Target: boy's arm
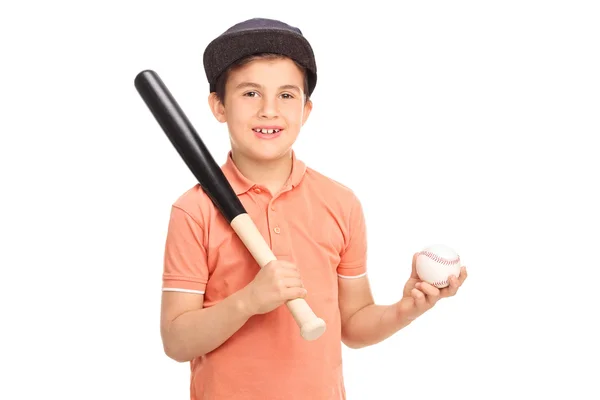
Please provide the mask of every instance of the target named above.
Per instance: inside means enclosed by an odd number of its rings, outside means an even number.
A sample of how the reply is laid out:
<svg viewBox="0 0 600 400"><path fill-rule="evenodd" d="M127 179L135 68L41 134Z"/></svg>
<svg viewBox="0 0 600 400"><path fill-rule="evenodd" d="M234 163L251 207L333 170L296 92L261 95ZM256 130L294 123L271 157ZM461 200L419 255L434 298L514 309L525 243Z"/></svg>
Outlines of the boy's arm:
<svg viewBox="0 0 600 400"><path fill-rule="evenodd" d="M395 305L375 305L367 275L354 279L338 278L339 296L339 306L341 315L342 333L342 340L345 345L354 349L372 345L382 341L389 337L402 328L410 323L409 319L400 317L397 313Z"/></svg>
<svg viewBox="0 0 600 400"><path fill-rule="evenodd" d="M347 242L343 252L337 269L338 277L338 301L342 327L341 331L343 343L352 348L358 348L377 343L387 338L406 324L399 320L394 312L394 307L377 305L374 301L366 271L367 253L367 236L365 219L360 201L354 195L352 204L350 208L346 234Z"/></svg>
<svg viewBox="0 0 600 400"><path fill-rule="evenodd" d="M244 325L248 319L254 315L268 313L288 301L297 298L303 298L306 294L297 265L281 260L274 260L265 265L248 285L212 306L203 309L204 295L177 291L163 291L161 310L161 334L165 353L171 358L181 363L201 356L219 347Z"/></svg>
<svg viewBox="0 0 600 400"><path fill-rule="evenodd" d="M367 252L367 236L365 218L360 201L355 197L350 209L348 222L347 243L341 255L340 263L337 269L338 275L338 302L341 315L342 333L342 340L348 347L357 348L368 346L382 341L408 325L419 316L435 305L440 298L453 296L466 278L466 268L462 269L459 277L450 277L450 286L441 290L420 280L416 272L416 253L413 257L412 273L404 286L401 299L392 305L376 305L373 298L366 272Z"/></svg>
<svg viewBox="0 0 600 400"><path fill-rule="evenodd" d="M338 296L342 328L342 340L348 347L359 348L375 344L382 341L408 325L415 319L434 306L439 299L454 296L467 277L466 267L462 267L459 277L450 276L450 285L441 290L419 279L415 269L417 253L413 257L413 263L411 275L404 286L402 297L399 301L391 305L375 305L368 280L367 275L354 279L338 278L339 292Z"/></svg>
<svg viewBox="0 0 600 400"><path fill-rule="evenodd" d="M217 348L239 330L251 316L252 312L248 308L243 289L211 307L203 308L204 295L188 293L164 291L162 296L160 328L164 351L168 357L180 362L189 361L196 357L203 355Z"/></svg>

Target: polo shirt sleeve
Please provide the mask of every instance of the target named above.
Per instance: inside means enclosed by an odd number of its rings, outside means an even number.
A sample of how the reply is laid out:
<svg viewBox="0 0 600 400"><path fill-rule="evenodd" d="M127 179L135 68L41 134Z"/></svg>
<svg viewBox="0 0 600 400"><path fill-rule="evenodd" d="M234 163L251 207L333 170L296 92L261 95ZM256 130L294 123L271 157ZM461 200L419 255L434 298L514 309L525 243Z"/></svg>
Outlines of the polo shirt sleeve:
<svg viewBox="0 0 600 400"><path fill-rule="evenodd" d="M365 219L362 206L359 200L355 196L350 210L347 228L345 246L341 254L341 259L337 269L337 273L339 277L349 279L363 277L366 273L367 249L367 236Z"/></svg>
<svg viewBox="0 0 600 400"><path fill-rule="evenodd" d="M172 206L165 245L163 279L162 290L201 294L205 293L208 276L208 269L207 254L204 244L204 230L193 217L179 206Z"/></svg>

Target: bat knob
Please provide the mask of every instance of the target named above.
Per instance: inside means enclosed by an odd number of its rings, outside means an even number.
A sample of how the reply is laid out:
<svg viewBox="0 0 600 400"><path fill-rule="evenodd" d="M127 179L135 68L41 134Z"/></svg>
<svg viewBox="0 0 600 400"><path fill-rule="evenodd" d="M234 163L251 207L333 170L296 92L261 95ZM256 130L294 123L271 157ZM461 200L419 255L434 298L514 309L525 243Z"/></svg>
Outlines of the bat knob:
<svg viewBox="0 0 600 400"><path fill-rule="evenodd" d="M320 337L324 333L326 329L326 325L325 321L320 318L316 318L302 325L300 331L301 336L306 340L311 341L316 339Z"/></svg>

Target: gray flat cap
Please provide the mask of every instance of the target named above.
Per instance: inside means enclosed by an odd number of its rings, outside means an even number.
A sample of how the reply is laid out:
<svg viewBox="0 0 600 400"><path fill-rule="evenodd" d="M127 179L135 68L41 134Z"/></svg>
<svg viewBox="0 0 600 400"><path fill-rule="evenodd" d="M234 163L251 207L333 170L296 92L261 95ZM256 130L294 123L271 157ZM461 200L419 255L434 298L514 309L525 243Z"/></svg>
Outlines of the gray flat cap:
<svg viewBox="0 0 600 400"><path fill-rule="evenodd" d="M216 80L232 63L246 56L264 52L284 55L294 60L307 69L309 91L308 95L312 94L317 82L317 69L314 54L311 46L299 29L277 20L261 18L254 18L236 24L212 41L207 47L203 56L203 61L206 74L210 87L210 92L214 92L216 88Z"/></svg>

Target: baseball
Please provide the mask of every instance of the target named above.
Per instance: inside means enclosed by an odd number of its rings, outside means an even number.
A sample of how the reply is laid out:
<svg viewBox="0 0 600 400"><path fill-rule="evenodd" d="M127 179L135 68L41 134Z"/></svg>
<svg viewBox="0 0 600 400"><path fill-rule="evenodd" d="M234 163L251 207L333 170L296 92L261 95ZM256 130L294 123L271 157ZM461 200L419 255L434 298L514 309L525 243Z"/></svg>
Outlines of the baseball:
<svg viewBox="0 0 600 400"><path fill-rule="evenodd" d="M418 253L416 264L416 271L420 279L438 288L443 288L449 285L448 279L451 275L460 276L461 261L459 255L452 249L442 244L435 244L424 249Z"/></svg>

